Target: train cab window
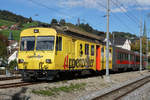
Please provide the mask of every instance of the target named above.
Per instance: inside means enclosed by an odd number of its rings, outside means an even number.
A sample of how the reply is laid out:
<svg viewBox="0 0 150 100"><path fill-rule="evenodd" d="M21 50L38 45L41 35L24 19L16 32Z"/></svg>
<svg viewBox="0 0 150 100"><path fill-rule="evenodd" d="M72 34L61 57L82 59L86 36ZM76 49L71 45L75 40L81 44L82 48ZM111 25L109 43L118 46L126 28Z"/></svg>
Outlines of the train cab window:
<svg viewBox="0 0 150 100"><path fill-rule="evenodd" d="M91 45L91 56L94 56L94 45Z"/></svg>
<svg viewBox="0 0 150 100"><path fill-rule="evenodd" d="M54 36L39 36L37 37L36 46L36 50L49 50L47 51L51 50L50 51L54 49Z"/></svg>
<svg viewBox="0 0 150 100"><path fill-rule="evenodd" d="M85 55L89 55L89 44L85 44Z"/></svg>
<svg viewBox="0 0 150 100"><path fill-rule="evenodd" d="M21 40L20 50L23 51L33 51L34 49L35 41L35 37L22 37Z"/></svg>
<svg viewBox="0 0 150 100"><path fill-rule="evenodd" d="M56 42L56 51L61 51L62 49L62 37L58 37L57 35Z"/></svg>

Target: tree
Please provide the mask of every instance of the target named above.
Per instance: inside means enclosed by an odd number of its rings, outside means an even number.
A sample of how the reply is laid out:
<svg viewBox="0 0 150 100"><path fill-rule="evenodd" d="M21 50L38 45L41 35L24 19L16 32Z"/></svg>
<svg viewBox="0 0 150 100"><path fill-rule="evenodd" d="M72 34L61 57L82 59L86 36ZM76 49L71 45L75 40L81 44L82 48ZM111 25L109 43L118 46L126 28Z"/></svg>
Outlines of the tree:
<svg viewBox="0 0 150 100"><path fill-rule="evenodd" d="M7 50L6 46L4 42L0 41L0 49L1 47L0 52L0 58L2 58L2 59L6 57L7 55Z"/></svg>
<svg viewBox="0 0 150 100"><path fill-rule="evenodd" d="M51 21L51 25L56 25L58 23L56 19L52 19Z"/></svg>
<svg viewBox="0 0 150 100"><path fill-rule="evenodd" d="M93 32L93 28L87 23L87 24L82 23L78 26L88 32Z"/></svg>
<svg viewBox="0 0 150 100"><path fill-rule="evenodd" d="M11 61L10 62L8 66L9 69L14 70L17 65L17 60L16 59Z"/></svg>
<svg viewBox="0 0 150 100"><path fill-rule="evenodd" d="M140 40L136 40L135 42L131 44L131 48L133 51L137 51L140 52L140 47L139 43L140 45ZM145 55L146 53L146 37L143 37L142 40L142 51ZM148 43L150 47L150 40ZM149 46L149 50L150 52L150 48Z"/></svg>
<svg viewBox="0 0 150 100"><path fill-rule="evenodd" d="M3 58L7 56L7 49L8 43L8 39L0 33L0 57Z"/></svg>
<svg viewBox="0 0 150 100"><path fill-rule="evenodd" d="M33 21L31 17L30 16L29 21L31 23Z"/></svg>
<svg viewBox="0 0 150 100"><path fill-rule="evenodd" d="M65 19L61 19L59 23L61 24L59 25L65 25L66 21L65 23Z"/></svg>

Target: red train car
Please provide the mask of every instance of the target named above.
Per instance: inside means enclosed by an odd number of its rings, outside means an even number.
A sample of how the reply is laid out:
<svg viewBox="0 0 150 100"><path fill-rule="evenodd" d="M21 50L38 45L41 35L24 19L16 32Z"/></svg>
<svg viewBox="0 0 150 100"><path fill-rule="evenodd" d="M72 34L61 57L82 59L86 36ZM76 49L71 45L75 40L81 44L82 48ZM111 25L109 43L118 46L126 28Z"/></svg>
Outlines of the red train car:
<svg viewBox="0 0 150 100"><path fill-rule="evenodd" d="M140 55L139 53L124 49L117 47L113 47L113 64L112 62L113 66L112 64L113 69L112 67L113 71L116 71L121 70L126 71L127 69L138 70L140 67ZM142 69L145 69L146 67L146 62L144 61L145 57L143 54L142 59L143 57L142 62Z"/></svg>

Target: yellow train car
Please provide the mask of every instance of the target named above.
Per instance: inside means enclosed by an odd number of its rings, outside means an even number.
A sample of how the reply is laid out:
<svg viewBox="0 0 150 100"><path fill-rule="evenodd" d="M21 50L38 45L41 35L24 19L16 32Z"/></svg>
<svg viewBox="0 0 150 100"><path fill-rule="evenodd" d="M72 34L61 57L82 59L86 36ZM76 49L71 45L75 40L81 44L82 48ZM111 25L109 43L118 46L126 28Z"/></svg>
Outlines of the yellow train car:
<svg viewBox="0 0 150 100"><path fill-rule="evenodd" d="M106 46L104 45L102 45L101 50L101 66L102 66L101 70L105 70L106 68ZM113 67L112 66L112 62L113 58L112 60L113 56L113 50L111 46L109 48L109 68L111 71Z"/></svg>
<svg viewBox="0 0 150 100"><path fill-rule="evenodd" d="M34 27L36 28L31 28L23 30L20 35L20 46L18 56L18 67L21 73L23 80L27 79L31 79L46 78L47 80L51 80L60 73L66 72L70 72L72 73L76 72L80 72L84 70L96 71L100 71L105 69L105 52L105 46L101 45L99 41L101 37L91 34L81 32L77 32L73 30L66 28L62 29L58 28L46 28ZM112 62L112 58L110 58L110 62ZM103 50L104 51L103 53L104 55L101 55ZM112 63L109 65L112 66Z"/></svg>

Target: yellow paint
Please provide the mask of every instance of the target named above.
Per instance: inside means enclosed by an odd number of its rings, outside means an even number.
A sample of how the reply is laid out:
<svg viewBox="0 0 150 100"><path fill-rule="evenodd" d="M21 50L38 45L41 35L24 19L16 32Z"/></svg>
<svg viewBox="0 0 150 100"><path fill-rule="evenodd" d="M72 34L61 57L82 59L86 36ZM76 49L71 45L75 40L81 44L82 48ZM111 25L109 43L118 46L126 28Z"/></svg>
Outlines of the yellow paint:
<svg viewBox="0 0 150 100"><path fill-rule="evenodd" d="M101 49L101 65L103 70L106 69L106 46L103 45ZM112 56L113 51L112 47L109 47L109 69L112 69L112 58L113 54ZM102 52L102 48L104 48L104 51L102 55ZM110 51L111 51L111 52L110 53Z"/></svg>
<svg viewBox="0 0 150 100"><path fill-rule="evenodd" d="M44 70L70 70L74 68L71 68L65 67L65 69L64 69L64 65L65 59L67 60L67 55L69 60L70 58L71 59L80 60L80 62L78 65L81 63L81 64L85 63L85 60L87 61L86 63L86 65L88 61L89 63L89 59L93 59L94 61L92 66L91 67L87 67L77 66L74 69L74 70L81 69L91 69L96 70L96 45L101 45L99 44L98 44L90 42L84 40L80 40L67 35L61 34L62 33L57 33L54 29L50 28L30 28L21 32L21 33L20 37L31 36L35 36L35 40L37 36L53 36L55 37L54 50L52 51L38 51L35 49L32 51L20 51L19 49L18 58L19 59L23 59L24 61L24 63L18 63L19 70L20 69L36 70L40 70L42 65L42 69ZM62 37L62 50L60 51L56 51L56 37ZM85 44L88 44L89 46L89 56L85 55ZM94 45L94 56L91 56L91 45ZM51 59L51 63L50 64L46 63L46 59ZM39 29L39 33L34 33L34 29ZM80 43L81 45L82 43L82 50L83 54L81 55ZM36 41L35 43L35 48L36 46ZM69 61L68 62L68 67L69 65ZM66 60L66 62L67 65L67 61ZM80 59L85 59L83 60ZM41 57L38 57L39 56Z"/></svg>

